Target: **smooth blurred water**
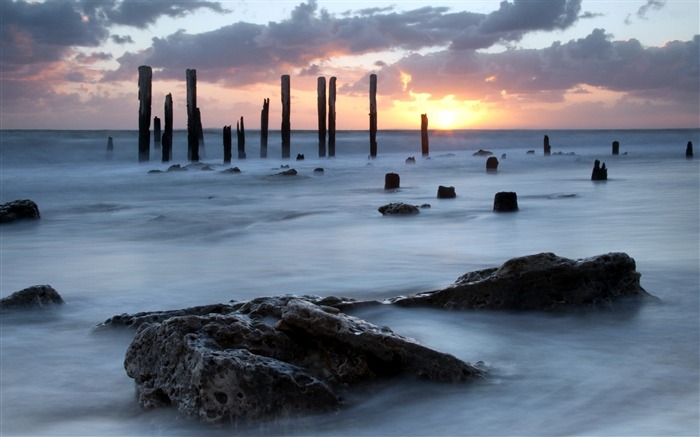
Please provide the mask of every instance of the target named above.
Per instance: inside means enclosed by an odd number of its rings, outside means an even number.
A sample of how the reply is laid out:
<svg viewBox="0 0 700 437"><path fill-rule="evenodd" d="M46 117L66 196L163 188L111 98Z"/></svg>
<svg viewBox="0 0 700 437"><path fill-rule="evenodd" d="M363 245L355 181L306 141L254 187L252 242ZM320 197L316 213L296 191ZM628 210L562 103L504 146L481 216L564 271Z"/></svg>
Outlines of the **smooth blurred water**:
<svg viewBox="0 0 700 437"><path fill-rule="evenodd" d="M236 428L239 435L699 435L700 193L698 161L684 158L686 141L693 141L700 155L700 130L659 131L481 131L431 132L431 159L421 158L419 131L380 131L378 159L368 160L368 138L365 132L339 132L335 159L317 158L316 132L293 132L292 156L303 152L305 161L281 160L276 137L271 133L268 159L258 159L257 132L249 132L246 160L233 160L241 174L222 174L220 133L207 130L203 160L216 170L148 174L149 169L167 169L153 150L151 162L138 164L136 131L0 131L0 202L29 197L40 205L41 221L0 226L0 296L37 284L51 284L68 304L50 315L5 314L1 321L0 435L231 435L232 429L212 428L180 418L173 410L141 411L136 402L133 382L124 374L123 358L132 333L90 334L90 328L117 313L176 308L287 293L334 295L372 299L447 286L465 272L498 265L513 257L545 251L576 259L614 251L626 252L636 260L644 288L664 301L635 312L562 316L406 309L379 306L355 314L469 362L484 361L492 373L483 383L453 386L391 380L355 397L342 412ZM376 208L396 201L432 206L413 217L382 217ZM509 215L491 212L495 192L517 191L520 211ZM491 150L500 162L498 173L486 173L484 157L471 156L478 148ZM610 169L608 182L591 182L590 173L596 158ZM174 163L186 164L185 134L175 135ZM385 173L400 173L401 189L389 193L383 189ZM435 199L438 185L455 186L457 199ZM553 151L571 155L542 157L542 134L549 134ZM283 163L299 171L296 177L275 176ZM108 135L114 137L114 159L104 159ZM611 141L620 140L621 156L611 156ZM417 156L415 166L403 162L410 155Z"/></svg>

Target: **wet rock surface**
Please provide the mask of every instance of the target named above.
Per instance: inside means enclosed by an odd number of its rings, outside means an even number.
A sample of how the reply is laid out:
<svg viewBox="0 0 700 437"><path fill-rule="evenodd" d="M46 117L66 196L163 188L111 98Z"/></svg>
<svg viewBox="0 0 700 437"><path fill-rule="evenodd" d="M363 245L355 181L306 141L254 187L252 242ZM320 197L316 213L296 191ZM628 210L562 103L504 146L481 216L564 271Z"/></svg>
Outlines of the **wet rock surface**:
<svg viewBox="0 0 700 437"><path fill-rule="evenodd" d="M19 291L17 291L6 297L0 300L0 311L21 310L39 310L52 309L59 305L64 304L64 300L56 290L49 285L35 285Z"/></svg>
<svg viewBox="0 0 700 437"><path fill-rule="evenodd" d="M40 218L40 213L37 205L34 201L27 199L22 199L0 204L0 224L13 222L21 220L35 220Z"/></svg>
<svg viewBox="0 0 700 437"><path fill-rule="evenodd" d="M560 257L552 253L541 253L511 259L501 266L467 273L461 277L451 286L441 290L431 291L390 299L388 302L403 306L429 306L450 309L475 309L533 311L558 311L612 308L624 302L657 299L642 288L634 259L623 253L610 253L577 260Z"/></svg>
<svg viewBox="0 0 700 437"><path fill-rule="evenodd" d="M412 205L398 202L400 203L391 203L378 208L378 211L383 215L411 215L420 213L419 207Z"/></svg>

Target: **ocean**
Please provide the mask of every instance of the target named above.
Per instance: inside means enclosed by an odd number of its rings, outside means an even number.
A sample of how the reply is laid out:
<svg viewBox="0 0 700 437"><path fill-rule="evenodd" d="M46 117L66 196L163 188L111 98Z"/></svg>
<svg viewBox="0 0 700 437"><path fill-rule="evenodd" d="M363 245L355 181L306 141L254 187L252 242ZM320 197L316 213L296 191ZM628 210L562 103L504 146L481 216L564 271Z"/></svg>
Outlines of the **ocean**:
<svg viewBox="0 0 700 437"><path fill-rule="evenodd" d="M138 163L137 131L0 131L0 203L29 198L39 205L41 220L0 226L0 297L35 284L50 284L64 297L66 306L45 314L4 314L0 321L0 434L4 436L136 436L265 435L374 436L378 435L471 436L577 435L584 436L697 436L700 432L700 207L700 129L674 130L430 131L430 158L421 157L420 131L379 131L377 158L370 161L368 133L348 130L337 134L335 158L319 158L315 131L292 131L292 159L281 160L279 132L270 132L268 159L259 158L258 131L247 131L246 160L237 160L235 138L232 165L224 165L220 130L206 130L202 160L214 169L151 173L174 164L186 165L186 132L175 131L172 162L163 164L152 144L150 162ZM172 409L144 411L137 404L134 382L125 374L122 360L134 332L121 331L93 333L91 328L116 314L178 308L291 293L378 299L448 286L466 272L500 265L510 258L541 252L577 259L612 252L625 252L635 259L644 289L662 300L633 312L602 312L566 315L409 309L381 306L358 310L355 315L469 362L483 361L491 373L485 380L464 386L401 381L384 381L357 395L340 412L233 427L213 427L182 418ZM376 209L391 202L432 205L411 217L382 216ZM493 195L501 191L517 192L519 212L493 213ZM485 171L485 157L472 155L479 149L490 150L500 163L497 172ZM607 164L608 181L590 181L595 159ZM384 191L384 176L391 171L400 174L400 190ZM456 199L436 199L439 185L455 186ZM543 135L549 135L553 156L543 156ZM297 176L277 176L284 164L297 170ZM688 140L695 144L695 159L684 157ZM107 138L115 143L112 159L106 159ZM620 155L612 156L611 141L620 141ZM241 173L222 173L235 165Z"/></svg>

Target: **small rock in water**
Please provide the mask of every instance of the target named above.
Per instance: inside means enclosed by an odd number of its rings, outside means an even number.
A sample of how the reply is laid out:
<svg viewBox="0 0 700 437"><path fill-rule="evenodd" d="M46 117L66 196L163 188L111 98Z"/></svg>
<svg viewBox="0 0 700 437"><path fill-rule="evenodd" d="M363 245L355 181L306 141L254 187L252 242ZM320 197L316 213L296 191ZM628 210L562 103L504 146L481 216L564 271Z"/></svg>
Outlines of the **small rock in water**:
<svg viewBox="0 0 700 437"><path fill-rule="evenodd" d="M414 205L407 204L398 202L400 203L393 203L382 206L377 210L383 215L408 215L417 214L420 212L418 207Z"/></svg>
<svg viewBox="0 0 700 437"><path fill-rule="evenodd" d="M64 304L64 300L56 290L49 285L35 285L13 293L11 295L0 300L0 310L4 311L9 310L37 310L50 309L60 305Z"/></svg>
<svg viewBox="0 0 700 437"><path fill-rule="evenodd" d="M0 223L7 223L22 220L34 220L40 218L40 213L37 204L31 200L23 199L0 204Z"/></svg>

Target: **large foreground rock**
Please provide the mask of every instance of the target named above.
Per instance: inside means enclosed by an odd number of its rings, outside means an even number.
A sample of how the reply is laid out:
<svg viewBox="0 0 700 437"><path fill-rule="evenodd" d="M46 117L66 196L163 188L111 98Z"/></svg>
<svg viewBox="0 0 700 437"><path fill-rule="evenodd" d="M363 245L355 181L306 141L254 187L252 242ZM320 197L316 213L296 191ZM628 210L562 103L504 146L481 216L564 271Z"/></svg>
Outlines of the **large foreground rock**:
<svg viewBox="0 0 700 437"><path fill-rule="evenodd" d="M31 200L23 199L0 204L0 223L7 223L22 220L34 220L40 218L40 213L37 204Z"/></svg>
<svg viewBox="0 0 700 437"><path fill-rule="evenodd" d="M0 300L0 311L17 310L42 310L55 308L56 306L64 304L64 300L56 290L49 285L35 285L19 291L17 291L6 297Z"/></svg>
<svg viewBox="0 0 700 437"><path fill-rule="evenodd" d="M182 414L208 422L237 422L260 419L271 419L290 415L334 409L340 405L344 390L380 377L410 375L443 382L461 382L482 376L482 371L450 355L434 351L397 334L341 312L318 298L285 296L273 298L262 298L236 305L236 310L227 314L188 315L171 317L158 322L141 324L126 354L125 363L126 373L136 381L140 405L146 408L174 404Z"/></svg>
<svg viewBox="0 0 700 437"><path fill-rule="evenodd" d="M597 308L611 308L625 300L657 299L645 291L640 284L640 275L636 270L635 260L624 253L610 253L589 258L576 260L560 257L552 253L542 253L510 259L501 266L468 273L459 278L453 285L445 289L414 294L391 299L388 301L403 306L430 306L451 309L529 310L544 311L558 311Z"/></svg>

